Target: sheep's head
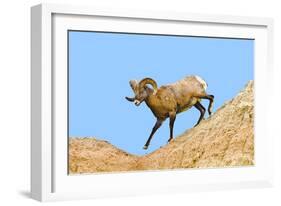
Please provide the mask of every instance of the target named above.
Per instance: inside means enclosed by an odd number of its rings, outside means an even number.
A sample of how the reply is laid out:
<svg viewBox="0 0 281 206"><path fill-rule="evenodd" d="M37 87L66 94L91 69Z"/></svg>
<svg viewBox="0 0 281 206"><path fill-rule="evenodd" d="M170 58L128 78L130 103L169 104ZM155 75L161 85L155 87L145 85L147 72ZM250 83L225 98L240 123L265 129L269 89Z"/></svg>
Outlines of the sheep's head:
<svg viewBox="0 0 281 206"><path fill-rule="evenodd" d="M127 100L131 102L134 102L136 106L138 106L147 98L149 94L148 89L149 89L147 85L151 85L153 88L153 93L154 95L157 91L157 84L153 79L149 78L145 78L139 82L136 80L131 80L129 83L135 95L135 97L131 98L130 97L126 97Z"/></svg>

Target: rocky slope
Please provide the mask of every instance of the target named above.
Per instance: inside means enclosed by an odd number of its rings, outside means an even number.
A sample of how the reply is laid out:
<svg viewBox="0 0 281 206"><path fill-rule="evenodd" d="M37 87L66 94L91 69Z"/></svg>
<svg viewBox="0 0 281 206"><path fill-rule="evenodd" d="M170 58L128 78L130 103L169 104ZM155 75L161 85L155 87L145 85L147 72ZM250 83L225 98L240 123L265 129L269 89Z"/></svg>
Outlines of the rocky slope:
<svg viewBox="0 0 281 206"><path fill-rule="evenodd" d="M69 168L71 174L80 173L106 172L121 171L146 170L171 169L178 168L197 168L254 165L254 107L253 81L250 81L243 90L233 99L226 103L209 118L201 122L197 127L190 129L183 134L174 139L171 143L145 156L137 156L129 154L115 147L108 142L99 140L92 138L71 138L69 148Z"/></svg>

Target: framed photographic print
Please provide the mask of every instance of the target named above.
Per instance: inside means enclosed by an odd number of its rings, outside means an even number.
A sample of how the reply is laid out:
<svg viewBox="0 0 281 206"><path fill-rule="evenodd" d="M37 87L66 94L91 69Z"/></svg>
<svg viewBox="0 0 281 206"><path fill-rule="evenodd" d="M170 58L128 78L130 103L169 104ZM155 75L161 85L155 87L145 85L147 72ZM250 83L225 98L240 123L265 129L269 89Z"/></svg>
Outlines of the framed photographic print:
<svg viewBox="0 0 281 206"><path fill-rule="evenodd" d="M49 4L42 4L31 8L32 88L32 110L31 193L33 198L42 201L104 197L127 195L197 191L204 191L219 189L272 186L272 137L268 120L270 116L270 103L273 73L272 64L272 20L267 18L202 15L183 13L118 10ZM265 100L263 93L268 94Z"/></svg>

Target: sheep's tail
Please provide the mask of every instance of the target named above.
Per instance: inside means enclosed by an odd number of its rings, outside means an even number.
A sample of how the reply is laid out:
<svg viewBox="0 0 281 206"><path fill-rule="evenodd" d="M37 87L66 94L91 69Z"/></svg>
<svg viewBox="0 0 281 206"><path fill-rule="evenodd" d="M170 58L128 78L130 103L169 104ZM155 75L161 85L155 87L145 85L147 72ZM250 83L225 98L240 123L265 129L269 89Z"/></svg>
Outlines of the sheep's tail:
<svg viewBox="0 0 281 206"><path fill-rule="evenodd" d="M205 91L207 89L208 85L207 85L206 81L204 81L201 77L197 76L194 77L202 84L202 85Z"/></svg>

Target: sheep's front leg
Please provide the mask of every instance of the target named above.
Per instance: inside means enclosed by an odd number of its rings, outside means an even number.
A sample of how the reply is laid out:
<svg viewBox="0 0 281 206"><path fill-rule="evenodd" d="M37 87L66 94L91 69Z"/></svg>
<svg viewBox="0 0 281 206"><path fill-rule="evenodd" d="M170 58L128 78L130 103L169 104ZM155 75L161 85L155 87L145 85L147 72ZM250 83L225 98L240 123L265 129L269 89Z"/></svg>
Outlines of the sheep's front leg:
<svg viewBox="0 0 281 206"><path fill-rule="evenodd" d="M157 130L162 124L163 120L157 119L157 121L154 126L150 135L145 145L144 145L143 149L147 149L154 134Z"/></svg>
<svg viewBox="0 0 281 206"><path fill-rule="evenodd" d="M170 130L170 137L168 141L169 143L173 138L173 130L174 124L176 117L176 113L171 113L169 114L170 120L169 124Z"/></svg>
<svg viewBox="0 0 281 206"><path fill-rule="evenodd" d="M206 110L203 105L199 102L198 102L194 105L196 109L197 108L200 112L200 116L199 119L194 127L195 127L200 123L204 116Z"/></svg>

